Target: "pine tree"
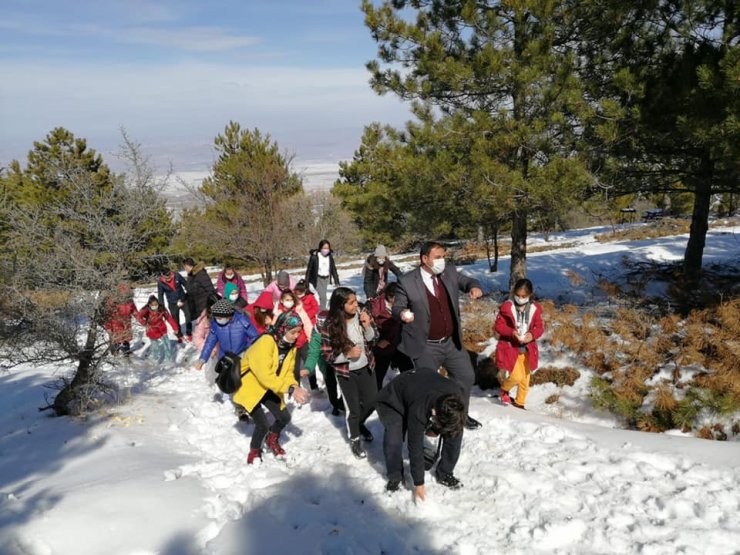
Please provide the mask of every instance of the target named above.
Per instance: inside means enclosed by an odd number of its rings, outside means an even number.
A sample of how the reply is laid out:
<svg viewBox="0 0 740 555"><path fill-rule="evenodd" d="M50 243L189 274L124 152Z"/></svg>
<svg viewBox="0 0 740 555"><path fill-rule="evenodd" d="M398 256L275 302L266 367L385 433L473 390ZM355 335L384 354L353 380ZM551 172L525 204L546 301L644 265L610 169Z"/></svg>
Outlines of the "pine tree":
<svg viewBox="0 0 740 555"><path fill-rule="evenodd" d="M575 71L577 64L575 34L578 28L572 14L574 2L548 2L526 1L507 3L488 1L393 0L383 2L378 8L367 0L362 4L373 38L379 43L378 60L369 63L374 89L381 94L393 92L403 99L420 102L444 114L462 117L469 122L469 132L486 138L486 148L477 148L477 156L488 160L492 197L497 198L500 190L505 191L509 199L512 241L511 283L526 275L526 243L529 215L546 199L578 198L589 177L586 161L576 154L584 119L592 116L593 106L585 100L583 88ZM479 198L468 198L468 202L486 202L486 193L478 189Z"/></svg>
<svg viewBox="0 0 740 555"><path fill-rule="evenodd" d="M215 148L218 156L210 176L204 180L200 189L205 201L204 209L190 212L186 234L197 242L208 244L223 257L255 261L260 264L264 282L268 283L282 258L296 254L298 249L299 223L309 217L297 202L303 192L301 179L290 167L290 158L279 151L279 145L257 129L244 131L238 123L232 121L225 127L224 132L215 138Z"/></svg>
<svg viewBox="0 0 740 555"><path fill-rule="evenodd" d="M692 282L699 278L712 197L717 194L737 194L740 190L740 31L740 4L732 0L686 0L632 4L606 0L582 3L580 8L593 23L582 32L583 74L592 94L609 100L601 105L608 108L600 113L601 125L590 131L594 152L602 156L604 180L611 185L615 194L648 193L678 195L687 191L693 195L691 230L684 257L685 276Z"/></svg>

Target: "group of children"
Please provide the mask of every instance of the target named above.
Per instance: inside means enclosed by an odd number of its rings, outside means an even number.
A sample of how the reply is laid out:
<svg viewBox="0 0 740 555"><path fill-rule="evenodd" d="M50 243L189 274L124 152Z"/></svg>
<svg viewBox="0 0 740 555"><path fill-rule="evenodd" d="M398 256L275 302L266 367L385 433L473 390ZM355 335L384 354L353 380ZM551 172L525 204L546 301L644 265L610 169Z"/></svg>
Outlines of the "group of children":
<svg viewBox="0 0 740 555"><path fill-rule="evenodd" d="M400 284L388 280L389 270L400 276L399 269L389 261L386 249L380 245L364 266L366 303L360 304L353 289L339 287L334 262L315 261L307 275L336 284L327 308L314 296L315 286L304 279L297 282L284 271L250 304L243 278L231 266L222 269L214 287L203 266L186 258L187 277L168 269L158 280L158 295L151 295L143 309L136 309L130 288L123 286L107 300L105 327L110 336L111 352L127 356L131 353L132 318L142 325L151 343L147 354L161 362L174 357L166 326L170 326L179 341L192 341L198 351L195 369L207 367L212 378L218 361L227 354L239 362L242 385L230 397L241 420L253 420L254 425L247 462L251 464L262 457L263 444L278 458L286 454L279 441L280 432L291 421L285 398L307 403L311 389L317 389L316 368L322 373L334 416L345 411L350 450L357 459L366 457L363 444L374 439L364 422L377 409L380 416L391 414L383 403L392 404L419 393L418 378L410 378L382 390L387 370L392 366L401 371L413 370L413 363L398 350L401 322L391 316L395 296ZM495 356L501 385L500 402L524 409L531 375L537 371L539 354L536 341L544 331L541 306L533 301L533 284L524 278L515 284L511 298L501 305L493 327L498 337ZM436 398L426 402L429 421L426 432L443 431L451 446L462 431L466 408L450 388L440 387ZM388 490L398 490L398 472L389 470ZM329 243L324 241L311 255L329 258L331 252L322 252ZM185 326L181 329L180 312L185 312ZM269 425L265 408L274 418ZM398 431L403 440L406 423ZM308 387L301 387L302 377L307 379ZM385 421L387 436L393 428ZM199 299L192 299L197 286ZM417 393L403 392L407 386ZM170 310L162 305L166 297ZM425 383L437 383L426 376Z"/></svg>

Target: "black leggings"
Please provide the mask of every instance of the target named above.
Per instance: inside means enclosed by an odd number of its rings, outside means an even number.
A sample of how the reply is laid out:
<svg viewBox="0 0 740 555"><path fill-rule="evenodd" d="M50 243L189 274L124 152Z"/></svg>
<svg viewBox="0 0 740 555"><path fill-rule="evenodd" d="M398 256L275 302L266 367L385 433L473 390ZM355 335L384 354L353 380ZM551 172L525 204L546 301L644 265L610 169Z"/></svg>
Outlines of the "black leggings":
<svg viewBox="0 0 740 555"><path fill-rule="evenodd" d="M357 439L360 434L360 427L374 411L377 394L377 384L373 371L367 366L361 369L350 371L348 377L341 375L337 377L346 409L346 420L350 439Z"/></svg>
<svg viewBox="0 0 740 555"><path fill-rule="evenodd" d="M249 413L255 424L255 428L252 435L250 446L252 449L260 448L268 431L268 425L267 417L262 407L265 406L275 419L273 424L269 428L270 432L280 433L291 420L290 414L286 408L280 409L281 402L280 398L272 391L268 391L261 400Z"/></svg>

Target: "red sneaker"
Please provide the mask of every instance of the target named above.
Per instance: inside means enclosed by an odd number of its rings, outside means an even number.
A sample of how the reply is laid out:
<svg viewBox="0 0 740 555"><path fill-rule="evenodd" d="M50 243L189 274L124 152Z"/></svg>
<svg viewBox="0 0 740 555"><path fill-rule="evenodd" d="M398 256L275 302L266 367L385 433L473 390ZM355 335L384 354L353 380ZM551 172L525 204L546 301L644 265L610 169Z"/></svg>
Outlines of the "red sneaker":
<svg viewBox="0 0 740 555"><path fill-rule="evenodd" d="M507 391L501 390L500 395L500 400L503 405L509 405L513 402L512 401Z"/></svg>
<svg viewBox="0 0 740 555"><path fill-rule="evenodd" d="M276 457L281 457L285 455L285 451L280 445L278 441L279 435L274 432L270 432L267 436L265 442L270 449Z"/></svg>
<svg viewBox="0 0 740 555"><path fill-rule="evenodd" d="M262 453L261 449L257 448L251 448L249 454L248 453L247 463L251 465L252 464L254 463L255 459L260 459L261 462L262 458Z"/></svg>

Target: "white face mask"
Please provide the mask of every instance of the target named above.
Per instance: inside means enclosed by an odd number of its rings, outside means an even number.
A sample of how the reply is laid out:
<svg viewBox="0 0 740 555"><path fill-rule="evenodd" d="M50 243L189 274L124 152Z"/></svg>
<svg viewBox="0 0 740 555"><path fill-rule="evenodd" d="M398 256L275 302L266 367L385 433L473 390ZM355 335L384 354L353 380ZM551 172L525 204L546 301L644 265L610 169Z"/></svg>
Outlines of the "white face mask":
<svg viewBox="0 0 740 555"><path fill-rule="evenodd" d="M237 293L233 293L229 295L229 298L232 302L237 300L239 297L238 291Z"/></svg>
<svg viewBox="0 0 740 555"><path fill-rule="evenodd" d="M514 300L516 304L521 306L527 304L529 301L529 297L522 297L516 296L515 295Z"/></svg>
<svg viewBox="0 0 740 555"><path fill-rule="evenodd" d="M386 308L388 311L392 311L393 304L390 302L386 300L385 303Z"/></svg>
<svg viewBox="0 0 740 555"><path fill-rule="evenodd" d="M382 257L376 259L379 265L384 265L386 261L386 259Z"/></svg>
<svg viewBox="0 0 740 555"><path fill-rule="evenodd" d="M217 324L224 326L223 325L229 324L230 318L226 317L227 318L219 317L215 318Z"/></svg>
<svg viewBox="0 0 740 555"><path fill-rule="evenodd" d="M294 302L291 300L287 300L282 303L284 307L289 309L293 307L294 306Z"/></svg>
<svg viewBox="0 0 740 555"><path fill-rule="evenodd" d="M445 268L445 261L444 257L439 259L434 260L431 268L433 273L436 275L442 274Z"/></svg>
<svg viewBox="0 0 740 555"><path fill-rule="evenodd" d="M234 278L235 276L235 274L233 273L227 273L226 272L225 277L230 280Z"/></svg>
<svg viewBox="0 0 740 555"><path fill-rule="evenodd" d="M149 305L150 310L155 311L157 311L159 308L159 306L157 305Z"/></svg>

